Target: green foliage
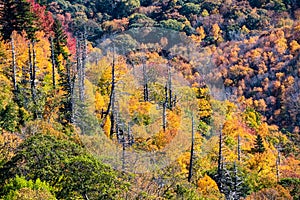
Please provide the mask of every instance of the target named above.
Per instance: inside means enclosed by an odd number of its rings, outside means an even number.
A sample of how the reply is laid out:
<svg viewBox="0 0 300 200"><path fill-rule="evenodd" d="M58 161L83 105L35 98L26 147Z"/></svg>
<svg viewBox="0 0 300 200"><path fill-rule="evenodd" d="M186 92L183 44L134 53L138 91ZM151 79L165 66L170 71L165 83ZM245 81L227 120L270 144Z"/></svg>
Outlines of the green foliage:
<svg viewBox="0 0 300 200"><path fill-rule="evenodd" d="M9 81L6 77L2 76L0 78L0 130L4 129L5 130L13 132L17 130L18 129L20 124L23 125L30 119L30 116L27 110L17 104L13 99L14 95L11 90ZM19 93L17 90L17 97L19 98ZM18 104L20 101L20 99L17 100Z"/></svg>
<svg viewBox="0 0 300 200"><path fill-rule="evenodd" d="M177 184L174 188L173 190L168 190L164 195L165 198L168 199L179 199L194 200L198 200L202 199L194 188L189 185L185 183L181 184Z"/></svg>
<svg viewBox="0 0 300 200"><path fill-rule="evenodd" d="M104 0L98 0L96 3L96 9L100 12L102 12L106 13L115 18L120 18L128 16L133 13L134 10L137 9L140 5L140 1L138 0L126 0L118 1L108 0L110 1Z"/></svg>
<svg viewBox="0 0 300 200"><path fill-rule="evenodd" d="M156 21L147 16L143 14L137 13L134 14L129 17L129 26L130 28L150 26L151 27L155 25L156 23Z"/></svg>
<svg viewBox="0 0 300 200"><path fill-rule="evenodd" d="M128 16L133 13L133 11L139 7L140 7L140 1L138 0L124 0L122 1L118 1L117 6L116 4L116 9L113 14L118 18L120 18Z"/></svg>
<svg viewBox="0 0 300 200"><path fill-rule="evenodd" d="M36 24L36 16L31 12L30 7L30 3L24 0L17 1L11 0L5 0L1 1L2 5L0 9L0 17L1 15L0 22L1 26L0 31L3 39L5 40L9 40L13 31L18 31L16 32L21 33L24 29L27 34L27 38L32 40L35 39L35 33L39 28Z"/></svg>
<svg viewBox="0 0 300 200"><path fill-rule="evenodd" d="M100 132L100 126L98 120L95 115L91 114L89 110L88 105L86 105L86 102L76 102L75 108L74 119L74 123L80 128L81 134L92 135L99 134Z"/></svg>
<svg viewBox="0 0 300 200"><path fill-rule="evenodd" d="M163 27L168 29L172 29L176 31L180 31L184 28L184 24L174 19L167 19L169 20L164 20L160 22L162 26Z"/></svg>
<svg viewBox="0 0 300 200"><path fill-rule="evenodd" d="M196 15L200 13L201 9L199 4L189 3L185 3L187 4L184 4L180 10L180 13L188 17L188 16L192 14L192 15Z"/></svg>
<svg viewBox="0 0 300 200"><path fill-rule="evenodd" d="M209 125L203 121L201 120L200 119L197 129L202 135L206 136L210 136L210 129L211 129Z"/></svg>
<svg viewBox="0 0 300 200"><path fill-rule="evenodd" d="M8 102L8 104L6 106L0 107L0 127L5 130L13 132L15 131L18 125L19 118L18 113L18 106L13 102Z"/></svg>
<svg viewBox="0 0 300 200"><path fill-rule="evenodd" d="M99 199L111 199L118 198L117 196L123 187L121 182L116 178L118 174L95 159L85 152L83 148L72 142L58 139L52 136L47 136L38 134L27 139L21 145L13 158L9 161L0 169L1 173L0 180L5 181L17 175L27 177L25 178L34 180L39 179L47 182L56 189L56 197L60 199L64 198L66 199L74 197L75 193L79 197L86 195Z"/></svg>
<svg viewBox="0 0 300 200"><path fill-rule="evenodd" d="M249 127L257 129L261 123L261 114L258 113L258 112L251 108L247 108L245 112L244 113L244 119L247 124Z"/></svg>
<svg viewBox="0 0 300 200"><path fill-rule="evenodd" d="M64 188L58 193L57 197L60 198L70 197L75 191L82 196L88 195L87 196L92 199L118 199L118 196L121 191L126 189L125 185L120 184L116 173L107 167L102 164L94 158L90 156L83 155L81 156L77 156L71 159L67 159L65 163L64 172L60 177L58 184L57 182L58 187Z"/></svg>
<svg viewBox="0 0 300 200"><path fill-rule="evenodd" d="M136 48L137 48L138 44L136 40L132 38L129 34L122 34L117 36L113 39L115 47L120 53L133 50Z"/></svg>
<svg viewBox="0 0 300 200"><path fill-rule="evenodd" d="M263 6L267 1L268 0L248 0L251 6L254 7L258 7L259 8Z"/></svg>
<svg viewBox="0 0 300 200"><path fill-rule="evenodd" d="M300 199L300 179L298 178L284 178L280 180L279 184L286 188L290 191L290 193L294 199Z"/></svg>
<svg viewBox="0 0 300 200"><path fill-rule="evenodd" d="M265 151L265 147L264 146L262 137L258 134L255 141L255 147L251 150L254 152L259 153L263 153Z"/></svg>
<svg viewBox="0 0 300 200"><path fill-rule="evenodd" d="M37 200L41 198L47 198L47 200L53 200L57 199L50 193L53 191L53 188L47 183L38 179L34 181L30 180L26 180L25 177L21 177L17 176L14 178L10 179L8 183L3 187L3 191L5 195L3 200L17 200L24 199L22 200L29 199L27 200L32 199ZM20 198L23 192L24 194L24 188L28 189L35 193L34 195L21 198Z"/></svg>

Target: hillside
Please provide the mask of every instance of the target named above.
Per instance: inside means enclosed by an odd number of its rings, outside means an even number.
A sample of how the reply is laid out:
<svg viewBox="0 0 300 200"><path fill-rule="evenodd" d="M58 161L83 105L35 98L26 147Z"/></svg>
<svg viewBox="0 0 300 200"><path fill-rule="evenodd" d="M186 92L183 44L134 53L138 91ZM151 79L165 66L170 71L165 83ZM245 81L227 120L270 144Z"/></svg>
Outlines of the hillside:
<svg viewBox="0 0 300 200"><path fill-rule="evenodd" d="M0 87L0 199L249 199L300 199L300 156L299 151L300 133L300 2L293 0L122 0L87 0L66 1L5 0L0 2Z"/></svg>

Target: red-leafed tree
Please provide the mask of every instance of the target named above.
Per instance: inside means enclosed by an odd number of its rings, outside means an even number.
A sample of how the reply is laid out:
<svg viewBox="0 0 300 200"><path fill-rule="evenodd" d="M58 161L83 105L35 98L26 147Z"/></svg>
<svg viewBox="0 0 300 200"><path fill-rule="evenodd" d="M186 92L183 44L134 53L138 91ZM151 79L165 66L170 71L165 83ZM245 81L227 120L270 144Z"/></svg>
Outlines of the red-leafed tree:
<svg viewBox="0 0 300 200"><path fill-rule="evenodd" d="M31 12L33 12L36 16L39 24L42 30L49 35L50 35L53 33L52 30L54 22L54 20L52 15L50 12L46 11L46 7L39 4L34 1L36 0L26 0L30 3L31 7Z"/></svg>

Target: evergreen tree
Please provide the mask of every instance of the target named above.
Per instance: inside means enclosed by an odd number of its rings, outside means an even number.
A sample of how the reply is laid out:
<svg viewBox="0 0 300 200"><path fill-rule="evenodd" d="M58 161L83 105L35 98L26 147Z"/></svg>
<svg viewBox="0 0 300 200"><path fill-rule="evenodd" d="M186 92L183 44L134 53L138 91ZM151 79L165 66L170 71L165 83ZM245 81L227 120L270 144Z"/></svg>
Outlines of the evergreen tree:
<svg viewBox="0 0 300 200"><path fill-rule="evenodd" d="M31 40L34 40L35 36L35 32L39 29L36 23L36 16L30 10L30 3L25 0L1 0L0 3L2 5L0 9L0 23L2 26L0 27L0 31L2 36L4 40L10 40L12 32L16 31L19 33L21 33L24 29L27 34L27 38Z"/></svg>
<svg viewBox="0 0 300 200"><path fill-rule="evenodd" d="M256 139L255 142L255 146L252 150L257 153L263 153L265 150L265 148L263 144L263 140L261 136L258 134Z"/></svg>
<svg viewBox="0 0 300 200"><path fill-rule="evenodd" d="M74 65L70 61L68 52L64 48L67 44L67 37L63 29L62 25L60 21L56 19L53 26L54 34L53 43L54 47L54 60L55 66L59 75L59 84L61 88L64 92L64 98L61 100L63 105L60 110L61 111L60 116L60 122L64 124L71 123L73 119L74 101L74 90L75 78Z"/></svg>

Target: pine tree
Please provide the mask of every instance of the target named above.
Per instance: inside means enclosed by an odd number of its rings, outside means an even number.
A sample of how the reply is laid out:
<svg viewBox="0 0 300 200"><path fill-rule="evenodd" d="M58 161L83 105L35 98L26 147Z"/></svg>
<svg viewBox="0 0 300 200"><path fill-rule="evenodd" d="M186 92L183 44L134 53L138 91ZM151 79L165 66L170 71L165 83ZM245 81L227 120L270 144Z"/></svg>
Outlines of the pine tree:
<svg viewBox="0 0 300 200"><path fill-rule="evenodd" d="M36 17L30 10L30 3L25 0L1 0L0 3L2 6L0 9L0 23L2 26L0 27L0 31L2 36L4 40L10 40L13 31L18 31L16 32L21 33L24 29L27 34L27 38L31 40L35 40L35 32L39 29L36 22L37 22Z"/></svg>
<svg viewBox="0 0 300 200"><path fill-rule="evenodd" d="M74 112L74 88L76 76L75 75L74 64L70 61L68 52L64 48L67 43L67 37L63 29L62 25L60 21L56 19L54 25L53 24L54 36L53 40L54 56L55 66L59 75L59 79L58 82L61 88L65 93L63 100L62 98L62 103L63 107L60 108L61 113L60 118L60 122L64 124L73 122L74 115L73 110ZM60 58L62 55L62 61Z"/></svg>
<svg viewBox="0 0 300 200"><path fill-rule="evenodd" d="M265 150L265 148L263 144L263 140L261 136L258 134L255 141L255 146L252 150L257 153L263 153Z"/></svg>

